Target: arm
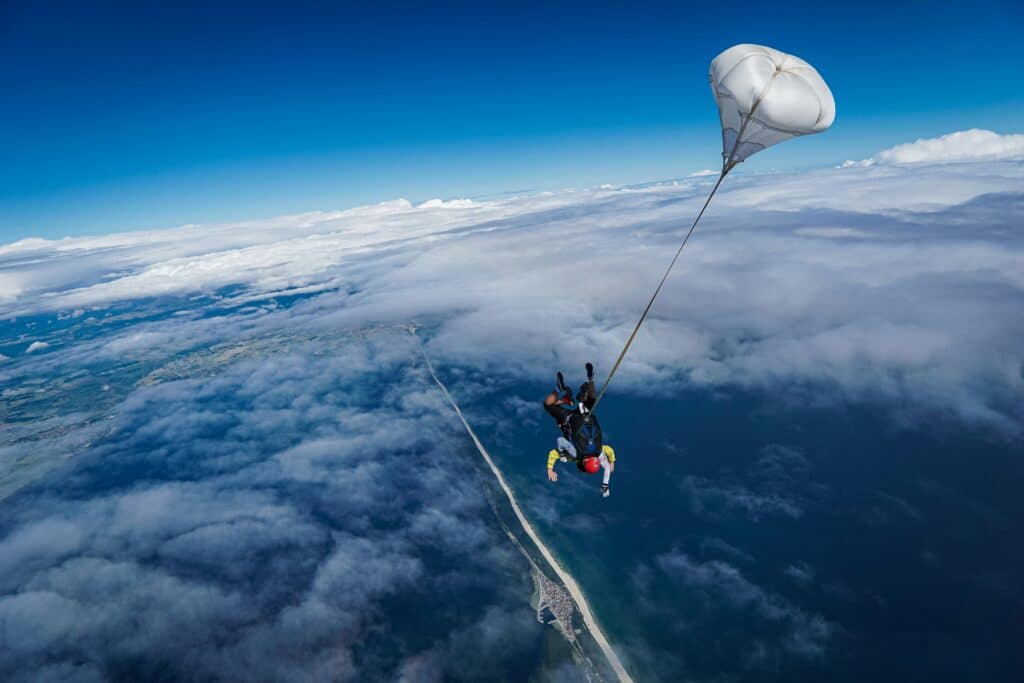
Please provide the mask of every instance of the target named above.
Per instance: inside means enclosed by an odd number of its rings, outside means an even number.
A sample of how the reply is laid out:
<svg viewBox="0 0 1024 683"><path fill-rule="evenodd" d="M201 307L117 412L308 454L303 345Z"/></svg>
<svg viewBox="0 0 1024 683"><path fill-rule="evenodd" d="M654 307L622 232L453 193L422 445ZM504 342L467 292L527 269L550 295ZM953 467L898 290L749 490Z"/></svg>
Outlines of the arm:
<svg viewBox="0 0 1024 683"><path fill-rule="evenodd" d="M554 470L555 463L559 458L559 454L557 450L552 449L548 454L547 467L547 476L552 482L557 481L557 475Z"/></svg>

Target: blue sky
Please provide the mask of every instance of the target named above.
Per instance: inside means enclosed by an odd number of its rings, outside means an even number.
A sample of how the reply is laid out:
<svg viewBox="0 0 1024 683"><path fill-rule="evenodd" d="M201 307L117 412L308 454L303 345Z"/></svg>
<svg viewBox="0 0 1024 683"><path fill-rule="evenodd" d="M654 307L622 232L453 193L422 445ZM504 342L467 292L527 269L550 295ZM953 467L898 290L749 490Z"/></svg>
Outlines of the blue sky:
<svg viewBox="0 0 1024 683"><path fill-rule="evenodd" d="M715 54L737 42L761 42L801 56L819 68L837 96L838 120L829 133L790 143L749 162L748 170L819 165L865 156L898 142L979 126L1004 133L1024 131L1019 73L1024 64L1018 44L1024 13L1014 2L930 3L787 4L783 7L666 3L515 3L500 7L465 2L411 7L396 3L343 3L327 8L231 3L175 3L174 8L140 8L134 3L106 3L105 7L14 2L0 8L0 128L0 241L161 227L351 206L403 196L413 200L656 180L716 166L719 158L717 120L705 73Z"/></svg>

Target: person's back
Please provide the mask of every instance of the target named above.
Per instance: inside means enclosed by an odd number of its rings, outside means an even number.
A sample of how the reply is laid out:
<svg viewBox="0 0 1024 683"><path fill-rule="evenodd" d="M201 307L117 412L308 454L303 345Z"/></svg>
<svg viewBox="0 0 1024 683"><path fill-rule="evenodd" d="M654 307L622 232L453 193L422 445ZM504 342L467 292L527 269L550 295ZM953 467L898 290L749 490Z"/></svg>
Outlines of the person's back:
<svg viewBox="0 0 1024 683"><path fill-rule="evenodd" d="M598 457L602 453L603 445L601 428L596 415L577 412L569 416L568 423L569 438L576 450L578 466L582 469L583 459L590 457Z"/></svg>

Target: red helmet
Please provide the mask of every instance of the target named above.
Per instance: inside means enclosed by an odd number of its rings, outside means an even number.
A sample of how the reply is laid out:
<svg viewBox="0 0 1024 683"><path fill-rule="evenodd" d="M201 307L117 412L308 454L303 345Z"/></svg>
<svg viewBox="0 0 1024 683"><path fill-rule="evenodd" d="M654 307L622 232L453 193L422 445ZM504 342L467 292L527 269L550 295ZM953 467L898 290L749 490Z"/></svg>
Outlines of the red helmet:
<svg viewBox="0 0 1024 683"><path fill-rule="evenodd" d="M599 458L591 456L584 459L583 466L584 471L591 474L597 473L600 469Z"/></svg>

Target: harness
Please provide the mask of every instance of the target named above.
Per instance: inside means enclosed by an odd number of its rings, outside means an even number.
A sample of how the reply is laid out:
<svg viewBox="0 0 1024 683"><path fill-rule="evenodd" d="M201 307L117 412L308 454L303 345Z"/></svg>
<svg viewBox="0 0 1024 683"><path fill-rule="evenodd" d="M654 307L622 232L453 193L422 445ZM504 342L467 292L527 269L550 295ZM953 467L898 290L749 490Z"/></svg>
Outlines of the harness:
<svg viewBox="0 0 1024 683"><path fill-rule="evenodd" d="M599 457L603 450L602 431L595 415L575 411L566 421L563 427L563 432L569 431L565 437L574 445L577 453L576 464L579 471L585 471L583 465L586 458Z"/></svg>

